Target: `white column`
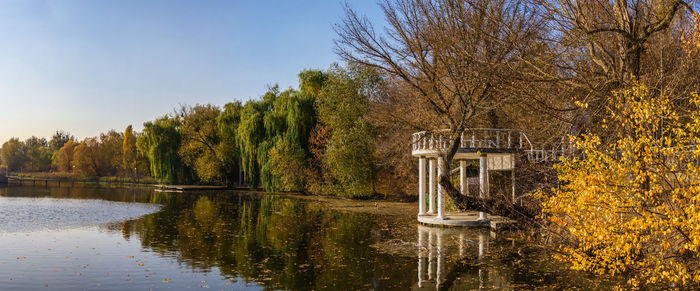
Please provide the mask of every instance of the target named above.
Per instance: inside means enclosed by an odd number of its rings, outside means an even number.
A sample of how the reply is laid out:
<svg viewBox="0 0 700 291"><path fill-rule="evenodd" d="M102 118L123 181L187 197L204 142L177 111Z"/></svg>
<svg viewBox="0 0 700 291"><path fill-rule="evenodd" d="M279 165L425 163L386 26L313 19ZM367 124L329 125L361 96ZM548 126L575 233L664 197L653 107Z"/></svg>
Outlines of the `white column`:
<svg viewBox="0 0 700 291"><path fill-rule="evenodd" d="M481 154L480 159L480 171L479 175L480 183L480 193L479 198L489 198L489 190L488 167L488 160L486 154ZM487 219L486 213L482 212L479 212L479 219Z"/></svg>
<svg viewBox="0 0 700 291"><path fill-rule="evenodd" d="M432 280L433 278L433 266L434 246L433 247L434 242L433 238L434 236L434 232L432 228L429 228L428 235L428 280Z"/></svg>
<svg viewBox="0 0 700 291"><path fill-rule="evenodd" d="M511 155L510 157L511 161L511 173L512 193L512 203L515 204L516 200L516 188L515 169L515 155Z"/></svg>
<svg viewBox="0 0 700 291"><path fill-rule="evenodd" d="M444 253L442 249L442 239L443 235L442 230L441 228L437 233L437 265L436 270L437 268L436 275L436 289L438 290L441 288L439 288L443 278L444 268Z"/></svg>
<svg viewBox="0 0 700 291"><path fill-rule="evenodd" d="M428 180L429 186L428 184L429 200L428 204L429 206L428 213L430 214L434 214L435 212L435 207L434 203L435 199L435 164L435 160L433 159L429 159L428 164L428 174L429 176Z"/></svg>
<svg viewBox="0 0 700 291"><path fill-rule="evenodd" d="M425 166L426 168L425 158L420 156L418 164L419 188L418 192L419 199L418 197L419 206L418 215L425 215L425 205L426 179Z"/></svg>
<svg viewBox="0 0 700 291"><path fill-rule="evenodd" d="M480 259L485 255L487 247L487 237L485 233L481 232L478 235L478 258Z"/></svg>
<svg viewBox="0 0 700 291"><path fill-rule="evenodd" d="M418 283L418 287L422 287L422 284L425 279L425 257L424 253L425 243L425 231L423 230L419 227L418 230Z"/></svg>
<svg viewBox="0 0 700 291"><path fill-rule="evenodd" d="M467 165L467 161L465 160L461 160L459 161L460 165L460 191L462 195L468 195L468 179L466 169Z"/></svg>
<svg viewBox="0 0 700 291"><path fill-rule="evenodd" d="M441 219L440 220L445 218L444 213L444 190L440 183L438 183L437 188L438 193L437 198L437 219ZM444 158L440 156L438 156L437 161L437 168L438 182L444 174L443 171L444 162Z"/></svg>

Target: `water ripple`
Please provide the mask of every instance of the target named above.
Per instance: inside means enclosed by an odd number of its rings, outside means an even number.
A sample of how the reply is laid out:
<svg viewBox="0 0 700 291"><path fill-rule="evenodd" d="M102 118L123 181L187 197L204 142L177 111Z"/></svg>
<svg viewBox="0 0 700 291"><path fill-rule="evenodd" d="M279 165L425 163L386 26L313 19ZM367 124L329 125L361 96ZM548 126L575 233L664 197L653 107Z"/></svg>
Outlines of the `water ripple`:
<svg viewBox="0 0 700 291"><path fill-rule="evenodd" d="M148 214L156 212L160 209L160 205L141 203L118 202L99 200L69 199L0 197L0 233L29 232L44 230L71 228L115 222L133 219Z"/></svg>

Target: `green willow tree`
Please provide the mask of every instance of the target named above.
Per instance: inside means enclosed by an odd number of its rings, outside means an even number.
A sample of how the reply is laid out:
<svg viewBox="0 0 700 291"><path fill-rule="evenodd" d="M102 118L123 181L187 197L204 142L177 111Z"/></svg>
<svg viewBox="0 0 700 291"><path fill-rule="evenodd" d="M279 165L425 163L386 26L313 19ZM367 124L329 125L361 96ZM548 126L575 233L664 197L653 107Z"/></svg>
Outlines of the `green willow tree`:
<svg viewBox="0 0 700 291"><path fill-rule="evenodd" d="M315 96L308 94L303 94L303 88L301 92L289 90L280 95L274 105L274 112L272 116L276 116L278 128L284 128L284 132L278 132L273 139L274 144L269 151L269 172L277 178L276 189L287 191L300 191L305 190L307 181L303 170L308 168L307 160L311 157L308 145L310 134L316 123Z"/></svg>
<svg viewBox="0 0 700 291"><path fill-rule="evenodd" d="M178 155L182 137L179 129L180 123L177 119L167 116L163 116L151 122L144 123L144 128L143 133L138 137L137 144L139 150L145 154L149 161L152 175L161 182L173 184L178 183L188 183L191 179L191 171L183 162L179 154Z"/></svg>
<svg viewBox="0 0 700 291"><path fill-rule="evenodd" d="M221 168L223 181L229 186L235 183L242 184L243 182L241 163L241 156L239 146L237 131L241 121L241 116L242 106L240 102L232 102L225 105L216 120L220 138L220 142L217 147L217 155L222 164Z"/></svg>
<svg viewBox="0 0 700 291"><path fill-rule="evenodd" d="M259 147L264 140L266 132L264 121L264 116L270 109L272 105L272 101L276 98L277 88L272 88L269 92L264 95L262 100L258 101L248 101L241 110L240 119L240 123L237 129L238 145L240 150L242 167L244 172L245 178L251 188L257 188L260 184L261 180L260 175L260 166L258 158Z"/></svg>

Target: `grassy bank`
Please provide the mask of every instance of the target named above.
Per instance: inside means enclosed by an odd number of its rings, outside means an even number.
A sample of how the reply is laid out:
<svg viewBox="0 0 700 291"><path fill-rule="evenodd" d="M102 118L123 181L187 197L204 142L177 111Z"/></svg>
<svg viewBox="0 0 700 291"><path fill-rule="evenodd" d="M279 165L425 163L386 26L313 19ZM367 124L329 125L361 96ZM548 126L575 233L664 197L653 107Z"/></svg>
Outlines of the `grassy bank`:
<svg viewBox="0 0 700 291"><path fill-rule="evenodd" d="M137 178L129 177L109 176L101 177L94 177L86 176L74 173L56 172L25 172L23 173L11 173L11 175L26 178L46 179L65 182L81 182L104 183L133 184L146 184L150 185L159 183L153 177L141 177Z"/></svg>

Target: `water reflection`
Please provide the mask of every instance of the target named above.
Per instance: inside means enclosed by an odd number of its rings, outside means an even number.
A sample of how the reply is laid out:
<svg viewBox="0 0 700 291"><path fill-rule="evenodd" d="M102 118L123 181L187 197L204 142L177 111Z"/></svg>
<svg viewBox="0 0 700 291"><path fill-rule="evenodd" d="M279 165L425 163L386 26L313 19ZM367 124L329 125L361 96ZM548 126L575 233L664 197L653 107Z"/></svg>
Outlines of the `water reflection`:
<svg viewBox="0 0 700 291"><path fill-rule="evenodd" d="M205 272L217 267L223 276L245 278L244 280L283 289L367 288L387 286L400 282L407 276L403 270L397 270L394 265L397 261L408 261L408 258L394 258L389 255L376 252L371 245L383 236L372 216L362 213L343 213L332 211L323 205L314 203L308 204L300 200L277 196L237 195L198 195L197 199L175 194L168 201L162 212L147 216L140 220L122 223L120 231L128 236L139 236L144 247L151 251L176 257L179 262Z"/></svg>
<svg viewBox="0 0 700 291"><path fill-rule="evenodd" d="M284 196L251 194L231 192L181 193L154 192L151 188L118 188L89 185L71 187L14 187L0 188L0 196L99 199L113 201L161 204L160 211L137 218L103 225L96 231L88 229L36 234L31 235L40 245L32 244L23 235L5 236L0 243L5 245L0 257L0 289L37 289L32 278L50 278L68 289L146 289L162 287L181 289L205 285L215 290L232 288L305 290L328 289L336 290L397 289L450 289L454 290L534 288L538 287L567 288L572 286L605 287L605 282L565 271L561 265L554 264L548 255L506 234L480 230L416 226L412 209L408 209L405 216L376 214L359 211L339 211L327 203ZM89 264L91 286L82 284L88 280L71 271ZM28 254L31 264L18 271L15 259ZM88 252L79 258L63 259L77 247ZM120 265L119 274L131 274L131 277L104 275L103 270L111 270ZM11 282L2 278L14 278Z"/></svg>
<svg viewBox="0 0 700 291"><path fill-rule="evenodd" d="M453 289L462 290L466 289L475 290L513 288L512 272L505 271L500 260L502 256L508 256L510 252L517 251L514 241L510 239L511 245L504 241L497 242L497 233L486 229L473 230L465 229L432 227L420 225L417 228L418 243L417 262L418 267L417 284L418 289ZM499 253L493 257L489 256L489 248L492 243L496 243L499 247Z"/></svg>

